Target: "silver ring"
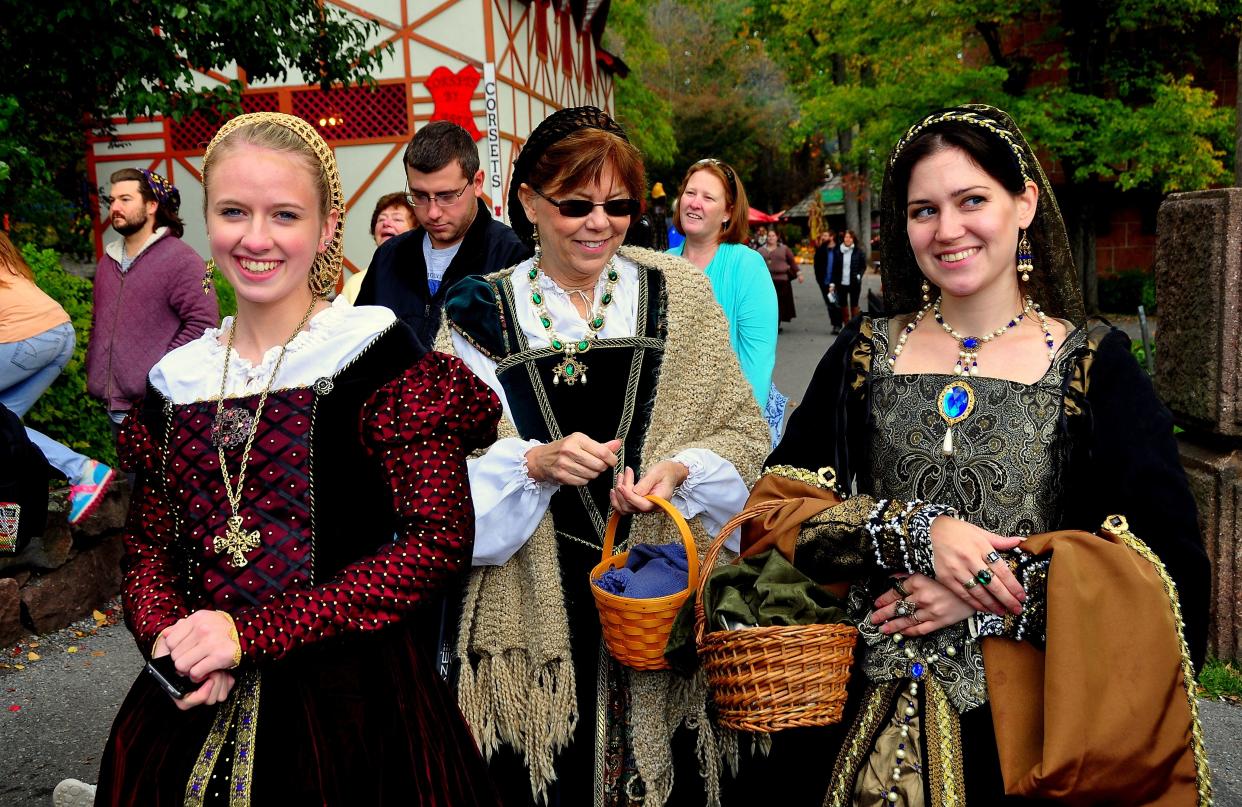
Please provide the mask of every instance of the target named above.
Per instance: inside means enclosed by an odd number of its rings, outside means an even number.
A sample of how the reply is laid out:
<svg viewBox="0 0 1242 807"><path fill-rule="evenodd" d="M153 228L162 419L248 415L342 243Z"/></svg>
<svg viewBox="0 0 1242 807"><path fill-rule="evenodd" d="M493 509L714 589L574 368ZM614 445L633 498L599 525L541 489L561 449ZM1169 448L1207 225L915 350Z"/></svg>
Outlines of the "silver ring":
<svg viewBox="0 0 1242 807"><path fill-rule="evenodd" d="M913 616L917 609L917 605L911 601L903 599L897 602L894 612L896 616L902 617Z"/></svg>
<svg viewBox="0 0 1242 807"><path fill-rule="evenodd" d="M993 564L1002 559L998 552L992 551L983 558L984 562L989 565Z"/></svg>

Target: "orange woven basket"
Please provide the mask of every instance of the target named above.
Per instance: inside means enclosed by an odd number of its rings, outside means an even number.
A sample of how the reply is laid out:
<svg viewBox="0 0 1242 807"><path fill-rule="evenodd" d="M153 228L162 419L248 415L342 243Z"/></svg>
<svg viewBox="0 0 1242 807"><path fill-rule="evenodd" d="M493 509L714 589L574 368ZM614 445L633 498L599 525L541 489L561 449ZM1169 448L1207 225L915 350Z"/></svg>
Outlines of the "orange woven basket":
<svg viewBox="0 0 1242 807"><path fill-rule="evenodd" d="M699 655L716 708L718 724L731 729L757 733L769 733L788 728L827 725L841 721L857 635L854 625L827 624L757 627L707 632L703 599L707 580L728 535L743 523L784 504L781 500L771 500L743 510L722 528L703 561L706 572L699 581L695 609L695 635Z"/></svg>
<svg viewBox="0 0 1242 807"><path fill-rule="evenodd" d="M595 585L595 580L607 571L625 566L629 552L611 555L620 515L614 512L607 526L601 561L590 572L590 585L600 618L604 642L611 655L624 665L639 670L668 669L663 653L676 616L689 594L699 585L699 565L696 547L688 525L673 505L659 497L650 494L647 499L659 506L676 524L686 549L688 568L688 585L684 591L662 597L639 599L622 597L607 592Z"/></svg>

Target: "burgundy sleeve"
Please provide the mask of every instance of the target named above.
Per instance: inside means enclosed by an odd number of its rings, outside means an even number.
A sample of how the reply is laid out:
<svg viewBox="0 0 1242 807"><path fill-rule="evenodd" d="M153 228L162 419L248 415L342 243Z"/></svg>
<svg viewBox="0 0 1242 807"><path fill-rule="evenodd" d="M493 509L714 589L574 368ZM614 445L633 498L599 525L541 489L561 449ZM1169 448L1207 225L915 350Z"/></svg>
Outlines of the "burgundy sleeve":
<svg viewBox="0 0 1242 807"><path fill-rule="evenodd" d="M123 540L124 552L122 560L123 584L122 597L126 621L142 653L148 657L160 632L191 613L182 593L183 573L175 554L176 524L171 507L164 493L158 458L159 450L146 427L139 419L134 409L129 414L118 436L118 452L123 470L137 472L137 487L132 497Z"/></svg>
<svg viewBox="0 0 1242 807"><path fill-rule="evenodd" d="M497 396L456 358L430 352L404 375L375 392L364 406L360 417L362 439L369 455L383 467L397 520L396 537L373 554L358 558L321 585L291 589L263 605L244 609L234 614L244 657L252 661L277 660L296 647L348 632L378 630L409 617L421 604L470 567L473 544L474 515L469 493L466 457L475 446L492 441L501 410Z"/></svg>

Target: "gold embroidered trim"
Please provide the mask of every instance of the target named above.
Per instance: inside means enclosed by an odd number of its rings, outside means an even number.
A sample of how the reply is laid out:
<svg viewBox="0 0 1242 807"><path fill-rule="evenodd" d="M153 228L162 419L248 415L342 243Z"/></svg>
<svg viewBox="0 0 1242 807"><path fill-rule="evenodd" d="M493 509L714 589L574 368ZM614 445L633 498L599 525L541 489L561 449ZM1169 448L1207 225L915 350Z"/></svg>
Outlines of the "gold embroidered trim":
<svg viewBox="0 0 1242 807"><path fill-rule="evenodd" d="M663 349L664 343L657 339L649 337L618 337L614 338L598 338L592 341L592 352L608 348L616 348L633 347L641 349ZM549 348L535 348L512 354L498 361L496 369L497 374L529 361L542 358L564 356L563 351Z"/></svg>
<svg viewBox="0 0 1242 807"><path fill-rule="evenodd" d="M449 319L448 324L450 328L464 339L476 350L484 356L496 362L496 357L488 350L476 341L472 336L453 320Z"/></svg>
<svg viewBox="0 0 1242 807"><path fill-rule="evenodd" d="M899 692L902 682L897 681L870 684L863 696L864 705L847 735L835 763L824 807L851 807L853 798L854 784L861 766L871 752L875 739Z"/></svg>
<svg viewBox="0 0 1242 807"><path fill-rule="evenodd" d="M252 669L241 676L231 699L218 706L216 718L192 769L185 793L184 805L203 805L209 780L230 730L234 732L234 752L228 784L228 798L230 807L250 807L255 744L260 696L260 674Z"/></svg>
<svg viewBox="0 0 1242 807"><path fill-rule="evenodd" d="M820 489L829 490L834 490L836 485L837 477L835 470L830 466L825 466L813 471L789 465L778 465L765 468L763 474L772 474L784 478L804 483Z"/></svg>
<svg viewBox="0 0 1242 807"><path fill-rule="evenodd" d="M870 317L863 317L860 326L860 337L855 344L851 356L851 367L854 376L850 382L851 390L857 391L864 385L872 369L874 332Z"/></svg>
<svg viewBox="0 0 1242 807"><path fill-rule="evenodd" d="M1162 561L1145 543L1130 531L1127 519L1122 515L1111 515L1105 519L1101 529L1118 537L1131 549L1153 565L1159 576L1169 600L1177 630L1184 685L1192 719L1192 749L1196 770L1196 779L1200 806L1212 805L1212 790L1210 773L1195 692L1195 678L1187 644L1184 637L1184 624L1176 585L1169 575Z"/></svg>
<svg viewBox="0 0 1242 807"><path fill-rule="evenodd" d="M927 676L925 683L925 711L927 731L928 776L932 807L966 807L964 779L962 768L962 752L959 715L950 703L943 689L934 677Z"/></svg>

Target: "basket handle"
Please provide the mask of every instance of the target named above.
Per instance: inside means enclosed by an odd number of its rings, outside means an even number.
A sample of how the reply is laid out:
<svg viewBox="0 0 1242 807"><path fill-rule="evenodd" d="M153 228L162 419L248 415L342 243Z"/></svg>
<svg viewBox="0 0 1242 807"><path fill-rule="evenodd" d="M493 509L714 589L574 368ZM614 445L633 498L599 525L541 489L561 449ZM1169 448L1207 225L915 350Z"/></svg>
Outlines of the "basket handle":
<svg viewBox="0 0 1242 807"><path fill-rule="evenodd" d="M709 576L716 563L717 558L728 536L745 522L767 513L784 505L785 499L771 499L751 506L736 515L723 526L709 548L703 562L705 570L698 583L694 608L695 616L695 644L701 644L705 631L706 617L704 603L704 595Z"/></svg>
<svg viewBox="0 0 1242 807"><path fill-rule="evenodd" d="M680 512L668 501L656 495L648 495L644 497L657 505L670 517L676 526L686 550L688 573L688 588L695 589L699 586L699 563L696 545L688 524ZM615 535L622 515L614 509L607 525L602 550L602 559L606 561L612 557Z"/></svg>

